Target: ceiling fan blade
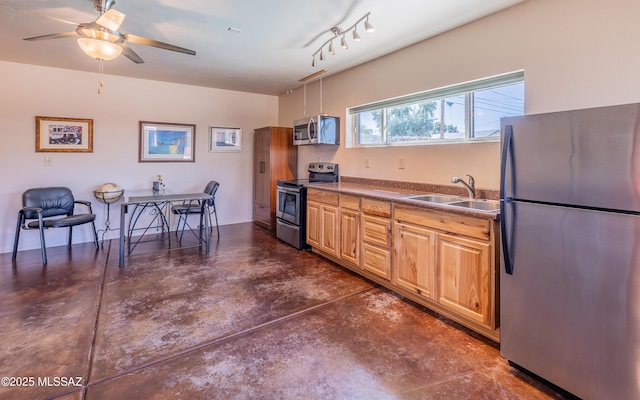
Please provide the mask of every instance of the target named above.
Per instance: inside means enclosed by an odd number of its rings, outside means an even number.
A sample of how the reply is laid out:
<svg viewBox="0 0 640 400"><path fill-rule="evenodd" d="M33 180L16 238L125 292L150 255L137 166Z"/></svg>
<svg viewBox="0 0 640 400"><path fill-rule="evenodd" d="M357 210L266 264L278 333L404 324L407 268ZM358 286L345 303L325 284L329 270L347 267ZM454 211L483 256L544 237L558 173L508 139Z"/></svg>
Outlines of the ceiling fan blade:
<svg viewBox="0 0 640 400"><path fill-rule="evenodd" d="M126 15L114 9L109 9L98 17L95 22L99 25L109 30L113 31L117 31L125 20Z"/></svg>
<svg viewBox="0 0 640 400"><path fill-rule="evenodd" d="M139 57L137 53L136 53L125 43L118 43L119 46L123 49L122 54L128 58L135 63L138 64L144 63L144 62L141 57Z"/></svg>
<svg viewBox="0 0 640 400"><path fill-rule="evenodd" d="M0 4L0 8L4 8L28 14L36 15L37 16L59 22L75 26L77 26L80 24L69 21L55 17L49 16L32 11L18 8L9 6L2 4Z"/></svg>
<svg viewBox="0 0 640 400"><path fill-rule="evenodd" d="M125 34L124 36L125 40L129 42L143 45L150 46L182 53L190 55L196 55L195 51L163 42L132 34Z"/></svg>
<svg viewBox="0 0 640 400"><path fill-rule="evenodd" d="M61 38L78 36L78 35L75 30L70 32L67 32L51 34L44 35L27 38L23 39L29 41L44 40Z"/></svg>

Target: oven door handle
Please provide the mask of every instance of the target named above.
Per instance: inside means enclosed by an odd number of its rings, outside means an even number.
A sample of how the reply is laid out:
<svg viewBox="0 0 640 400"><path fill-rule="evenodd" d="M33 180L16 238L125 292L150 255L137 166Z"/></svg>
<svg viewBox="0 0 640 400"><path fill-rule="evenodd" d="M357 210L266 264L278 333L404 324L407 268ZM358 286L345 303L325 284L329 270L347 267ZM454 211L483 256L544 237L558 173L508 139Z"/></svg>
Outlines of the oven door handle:
<svg viewBox="0 0 640 400"><path fill-rule="evenodd" d="M291 222L281 218L278 218L277 221L277 223L288 226L292 228L299 228L299 225L297 225Z"/></svg>
<svg viewBox="0 0 640 400"><path fill-rule="evenodd" d="M277 191L284 193L298 194L300 193L300 189L285 187L281 186L277 186Z"/></svg>

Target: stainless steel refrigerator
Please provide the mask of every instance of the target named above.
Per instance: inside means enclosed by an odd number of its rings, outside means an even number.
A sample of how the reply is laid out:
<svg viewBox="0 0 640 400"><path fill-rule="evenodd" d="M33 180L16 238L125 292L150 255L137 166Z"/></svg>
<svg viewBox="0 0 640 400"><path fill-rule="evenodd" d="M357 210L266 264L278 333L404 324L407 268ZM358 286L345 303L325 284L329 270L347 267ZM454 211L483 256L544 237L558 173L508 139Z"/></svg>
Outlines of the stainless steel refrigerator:
<svg viewBox="0 0 640 400"><path fill-rule="evenodd" d="M501 225L502 247L500 280L501 336L501 354L511 362L584 399L640 399L640 103L501 119Z"/></svg>

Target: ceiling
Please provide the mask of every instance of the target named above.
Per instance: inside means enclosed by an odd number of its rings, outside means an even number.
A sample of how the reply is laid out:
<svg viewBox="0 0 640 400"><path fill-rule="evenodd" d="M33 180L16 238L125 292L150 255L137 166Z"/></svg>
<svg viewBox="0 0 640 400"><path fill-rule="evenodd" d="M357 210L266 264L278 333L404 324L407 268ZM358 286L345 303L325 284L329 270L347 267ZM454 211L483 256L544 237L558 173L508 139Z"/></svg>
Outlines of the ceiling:
<svg viewBox="0 0 640 400"><path fill-rule="evenodd" d="M324 77L345 70L513 5L524 0L269 0L117 0L114 8L127 16L119 32L139 35L194 50L196 56L130 43L131 47L145 62L137 65L124 56L104 63L104 73L108 74L271 95L279 95L302 85L300 79L322 69L326 70ZM54 33L73 31L75 27L56 19L78 23L89 23L99 16L91 0L0 0L0 60L92 72L98 72L98 62L82 53L73 37L26 42L24 38ZM376 32L366 33L362 23L357 26L362 41L355 42L350 32L346 37L350 49L341 49L339 40L334 41L335 55L331 56L324 49L325 61L316 60L316 67L311 67L312 55L333 35L330 30L335 26L347 29L368 12Z"/></svg>

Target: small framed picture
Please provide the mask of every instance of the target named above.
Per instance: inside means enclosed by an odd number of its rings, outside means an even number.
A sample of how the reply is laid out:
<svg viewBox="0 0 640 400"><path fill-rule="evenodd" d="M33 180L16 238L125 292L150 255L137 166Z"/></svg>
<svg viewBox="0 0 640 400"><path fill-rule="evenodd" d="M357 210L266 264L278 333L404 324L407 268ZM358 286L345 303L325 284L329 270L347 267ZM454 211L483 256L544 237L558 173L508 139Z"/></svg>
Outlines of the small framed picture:
<svg viewBox="0 0 640 400"><path fill-rule="evenodd" d="M196 126L193 124L184 124L156 122L140 121L139 134L139 162L195 162L195 140Z"/></svg>
<svg viewBox="0 0 640 400"><path fill-rule="evenodd" d="M93 119L88 119L50 117L36 116L36 152L93 152Z"/></svg>
<svg viewBox="0 0 640 400"><path fill-rule="evenodd" d="M210 127L210 131L209 152L240 152L242 149L242 128L215 127Z"/></svg>

